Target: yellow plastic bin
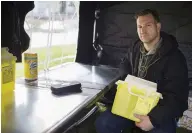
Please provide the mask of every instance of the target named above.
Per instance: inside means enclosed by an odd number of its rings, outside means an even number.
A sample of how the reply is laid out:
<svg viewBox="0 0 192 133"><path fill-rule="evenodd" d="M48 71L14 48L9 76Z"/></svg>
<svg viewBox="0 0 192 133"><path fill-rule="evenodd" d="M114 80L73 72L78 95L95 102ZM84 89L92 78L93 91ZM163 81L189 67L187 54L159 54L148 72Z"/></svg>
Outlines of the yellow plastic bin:
<svg viewBox="0 0 192 133"><path fill-rule="evenodd" d="M135 84L135 86L133 85L130 87L128 82L122 81L118 81L117 84L117 90L113 105L112 109L112 113L137 122L141 121L135 117L134 114L147 115L151 110L153 108L156 106L159 100L162 95L159 93L155 91L150 91L144 88L138 88Z"/></svg>
<svg viewBox="0 0 192 133"><path fill-rule="evenodd" d="M4 107L13 102L14 98L15 79L15 71L16 57L12 55L12 54L8 52L8 48L1 48L1 100L2 100L1 102L2 112L4 111Z"/></svg>

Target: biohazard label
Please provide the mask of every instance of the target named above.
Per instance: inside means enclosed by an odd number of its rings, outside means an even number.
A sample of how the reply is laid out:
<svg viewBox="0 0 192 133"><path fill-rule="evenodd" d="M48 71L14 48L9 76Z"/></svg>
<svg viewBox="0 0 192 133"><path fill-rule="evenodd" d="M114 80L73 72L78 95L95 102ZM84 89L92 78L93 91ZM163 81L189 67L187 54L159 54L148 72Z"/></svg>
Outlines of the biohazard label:
<svg viewBox="0 0 192 133"><path fill-rule="evenodd" d="M2 80L3 84L10 82L12 82L14 79L13 75L14 77L13 68L12 66L5 66L7 67L3 67L2 70Z"/></svg>

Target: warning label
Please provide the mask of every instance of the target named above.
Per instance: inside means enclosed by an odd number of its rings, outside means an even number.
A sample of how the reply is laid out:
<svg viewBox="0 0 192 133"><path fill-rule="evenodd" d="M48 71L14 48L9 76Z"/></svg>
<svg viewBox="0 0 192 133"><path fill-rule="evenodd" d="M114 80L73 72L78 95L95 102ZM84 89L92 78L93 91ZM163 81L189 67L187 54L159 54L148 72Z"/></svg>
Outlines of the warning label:
<svg viewBox="0 0 192 133"><path fill-rule="evenodd" d="M13 68L12 66L5 66L7 67L3 67L2 70L2 80L3 84L10 82L12 82L14 80L13 75L14 77Z"/></svg>

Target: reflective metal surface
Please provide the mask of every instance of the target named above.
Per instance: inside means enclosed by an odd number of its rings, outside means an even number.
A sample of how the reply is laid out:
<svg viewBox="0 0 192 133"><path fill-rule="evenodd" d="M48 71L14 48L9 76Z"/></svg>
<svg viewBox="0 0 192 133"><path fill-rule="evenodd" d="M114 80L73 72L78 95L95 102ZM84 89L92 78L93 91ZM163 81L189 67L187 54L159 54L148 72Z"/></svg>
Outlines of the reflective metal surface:
<svg viewBox="0 0 192 133"><path fill-rule="evenodd" d="M69 63L67 64L61 65L61 66L51 70L41 73L38 78L37 86L45 87L49 87L52 84L62 84L62 82L72 81L76 81L81 82L83 87L93 89L99 89L101 90L112 83L114 83L120 76L120 75L117 68L113 68L108 66L96 66L86 65L79 63ZM19 79L21 80L17 82L23 84L24 79Z"/></svg>
<svg viewBox="0 0 192 133"><path fill-rule="evenodd" d="M59 129L59 127L63 126L64 130L70 127L76 119L80 118L84 118L80 112L87 107L91 107L95 101L95 100L99 98L104 91L107 86L112 85L120 76L117 69L106 66L95 66L85 65L78 63L68 63L70 64L65 64L58 67L42 73L39 75L38 80L29 84L26 83L23 78L16 80L16 88L13 96L10 95L6 98L12 98L12 101L3 108L2 119L2 132L9 133L35 133L50 132L54 132ZM82 88L83 92L78 94L74 94L65 96L56 96L51 93L50 86L54 84L61 84L70 81L77 81L82 83ZM80 115L80 117L76 117Z"/></svg>
<svg viewBox="0 0 192 133"><path fill-rule="evenodd" d="M47 131L61 121L66 120L76 113L90 102L94 95L87 95L83 93L81 94L76 94L65 96L60 96L60 97L53 95L49 89L32 89L28 88L25 86L17 84L16 87L13 97L14 97L12 101L9 105L6 105L2 113L2 132L5 133L39 133L45 132ZM6 97L10 99L10 95Z"/></svg>

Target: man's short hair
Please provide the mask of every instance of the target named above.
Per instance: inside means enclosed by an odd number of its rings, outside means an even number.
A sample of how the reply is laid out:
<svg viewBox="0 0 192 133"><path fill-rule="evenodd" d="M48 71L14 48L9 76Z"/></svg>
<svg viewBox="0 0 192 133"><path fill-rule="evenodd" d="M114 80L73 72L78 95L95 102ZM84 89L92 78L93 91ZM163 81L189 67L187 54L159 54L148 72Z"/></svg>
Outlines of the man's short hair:
<svg viewBox="0 0 192 133"><path fill-rule="evenodd" d="M153 16L157 23L158 22L159 23L160 22L160 18L158 12L156 10L152 9L147 9L140 11L136 13L135 14L135 19L136 19L140 16L144 16L150 14Z"/></svg>

